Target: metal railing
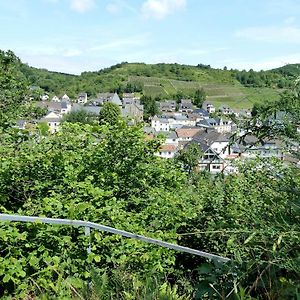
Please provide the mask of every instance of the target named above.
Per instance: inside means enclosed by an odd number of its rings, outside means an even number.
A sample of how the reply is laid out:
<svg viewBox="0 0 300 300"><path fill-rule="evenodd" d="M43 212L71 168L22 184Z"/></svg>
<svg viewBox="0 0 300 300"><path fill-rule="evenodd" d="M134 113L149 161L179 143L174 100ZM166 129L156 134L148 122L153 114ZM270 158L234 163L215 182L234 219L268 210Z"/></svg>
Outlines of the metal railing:
<svg viewBox="0 0 300 300"><path fill-rule="evenodd" d="M86 221L65 219L51 218L38 217L18 215L0 214L0 221L5 221L12 222L10 221L20 222L43 223L57 225L77 226L85 228L85 235L89 237L92 229L98 230L120 235L126 237L167 248L191 254L222 262L228 262L230 259L220 256L186 247L166 242L156 239L151 238L121 230L91 222ZM90 242L87 249L88 255L91 251Z"/></svg>

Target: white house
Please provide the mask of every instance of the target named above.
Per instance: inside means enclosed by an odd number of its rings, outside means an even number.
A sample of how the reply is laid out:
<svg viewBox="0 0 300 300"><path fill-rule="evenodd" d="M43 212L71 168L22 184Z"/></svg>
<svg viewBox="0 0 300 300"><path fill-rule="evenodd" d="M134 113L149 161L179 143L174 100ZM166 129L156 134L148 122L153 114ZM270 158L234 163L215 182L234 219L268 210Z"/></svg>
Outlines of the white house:
<svg viewBox="0 0 300 300"><path fill-rule="evenodd" d="M156 155L162 158L170 159L174 157L177 151L177 146L173 144L165 144L161 146L158 153Z"/></svg>
<svg viewBox="0 0 300 300"><path fill-rule="evenodd" d="M189 118L185 115L183 115L179 113L180 114L173 114L175 115L171 118L168 118L168 121L170 125L170 129L175 129L179 128L183 126L189 126L194 127L196 124L196 120L191 118Z"/></svg>
<svg viewBox="0 0 300 300"><path fill-rule="evenodd" d="M88 100L87 93L80 93L78 96L77 102L81 104L83 104L87 103Z"/></svg>
<svg viewBox="0 0 300 300"><path fill-rule="evenodd" d="M49 97L49 95L45 94L43 95L41 95L40 98L42 101L48 101Z"/></svg>
<svg viewBox="0 0 300 300"><path fill-rule="evenodd" d="M208 102L204 102L203 104L203 108L209 113L215 113L216 109L214 105L213 104Z"/></svg>
<svg viewBox="0 0 300 300"><path fill-rule="evenodd" d="M60 112L62 115L71 112L72 106L69 102L65 101L62 101L61 104L61 108Z"/></svg>
<svg viewBox="0 0 300 300"><path fill-rule="evenodd" d="M156 116L154 116L151 121L151 127L155 129L157 132L160 131L169 131L170 129L170 125L168 119L164 118L159 118Z"/></svg>
<svg viewBox="0 0 300 300"><path fill-rule="evenodd" d="M59 102L62 100L58 99L60 98L55 95L52 99L53 102Z"/></svg>
<svg viewBox="0 0 300 300"><path fill-rule="evenodd" d="M61 122L62 118L61 115L58 114L54 112L51 112L46 115L46 116L39 120L40 123L44 123L43 122L48 124L50 132L53 133L57 132L59 130L59 126Z"/></svg>
<svg viewBox="0 0 300 300"><path fill-rule="evenodd" d="M208 119L204 119L197 123L196 125L203 128L212 129L212 128L216 130L217 132L222 133L230 133L232 130L232 125L233 125L231 120L225 120L221 118L210 118Z"/></svg>
<svg viewBox="0 0 300 300"><path fill-rule="evenodd" d="M70 101L70 99L68 95L66 94L64 94L61 99L63 101Z"/></svg>

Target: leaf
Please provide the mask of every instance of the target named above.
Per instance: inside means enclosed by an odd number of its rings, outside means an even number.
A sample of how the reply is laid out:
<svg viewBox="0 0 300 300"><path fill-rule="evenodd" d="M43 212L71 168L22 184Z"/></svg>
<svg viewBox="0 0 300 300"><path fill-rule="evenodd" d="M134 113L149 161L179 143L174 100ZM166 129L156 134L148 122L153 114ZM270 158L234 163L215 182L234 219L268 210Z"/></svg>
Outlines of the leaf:
<svg viewBox="0 0 300 300"><path fill-rule="evenodd" d="M96 262L100 262L101 258L99 255L96 255L94 258L94 259Z"/></svg>
<svg viewBox="0 0 300 300"><path fill-rule="evenodd" d="M5 283L8 282L11 278L12 277L8 274L6 274L3 279L4 284Z"/></svg>
<svg viewBox="0 0 300 300"><path fill-rule="evenodd" d="M254 237L256 234L256 232L254 232L245 240L244 244L246 244L250 242Z"/></svg>

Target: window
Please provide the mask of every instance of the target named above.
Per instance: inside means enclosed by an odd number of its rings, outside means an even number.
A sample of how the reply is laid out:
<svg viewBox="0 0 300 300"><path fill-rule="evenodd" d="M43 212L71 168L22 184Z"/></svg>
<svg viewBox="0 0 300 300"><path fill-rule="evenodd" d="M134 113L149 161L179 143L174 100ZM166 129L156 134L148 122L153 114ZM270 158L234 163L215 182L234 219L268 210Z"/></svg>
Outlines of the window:
<svg viewBox="0 0 300 300"><path fill-rule="evenodd" d="M214 165L213 164L212 169L216 169L215 170L222 168L218 165Z"/></svg>

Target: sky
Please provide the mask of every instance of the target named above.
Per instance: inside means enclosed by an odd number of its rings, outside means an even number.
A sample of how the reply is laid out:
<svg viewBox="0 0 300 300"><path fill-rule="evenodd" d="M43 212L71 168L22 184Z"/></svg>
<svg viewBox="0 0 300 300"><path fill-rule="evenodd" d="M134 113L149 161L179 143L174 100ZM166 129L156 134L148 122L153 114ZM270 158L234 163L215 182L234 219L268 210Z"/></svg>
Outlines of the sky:
<svg viewBox="0 0 300 300"><path fill-rule="evenodd" d="M300 0L294 0L96 0L0 0L0 50L13 50L22 60L29 65L54 71L76 74L86 71L98 70L121 62L174 63L196 65L200 63L209 64L213 67L262 70L274 68L290 63L300 63Z"/></svg>

